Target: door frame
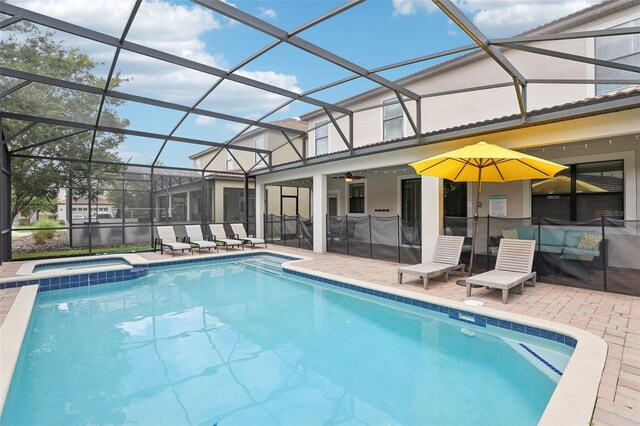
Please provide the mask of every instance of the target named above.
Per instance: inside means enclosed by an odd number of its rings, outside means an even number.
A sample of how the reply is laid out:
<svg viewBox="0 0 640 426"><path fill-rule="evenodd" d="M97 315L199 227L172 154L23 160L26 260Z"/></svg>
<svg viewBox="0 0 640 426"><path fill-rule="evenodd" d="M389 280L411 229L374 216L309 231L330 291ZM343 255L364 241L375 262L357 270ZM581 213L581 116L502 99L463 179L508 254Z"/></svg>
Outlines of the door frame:
<svg viewBox="0 0 640 426"><path fill-rule="evenodd" d="M339 190L330 190L328 191L327 192L327 214L329 213L328 210L329 201L328 203L329 198L336 198L337 202L337 209L336 207L337 213L336 211L337 216L340 216L342 211L341 199Z"/></svg>
<svg viewBox="0 0 640 426"><path fill-rule="evenodd" d="M396 209L396 215L402 217L402 180L420 179L421 181L421 176L414 174L409 175L402 175L397 177L397 186ZM422 215L422 204L421 206L421 217ZM422 181L421 184L422 186Z"/></svg>

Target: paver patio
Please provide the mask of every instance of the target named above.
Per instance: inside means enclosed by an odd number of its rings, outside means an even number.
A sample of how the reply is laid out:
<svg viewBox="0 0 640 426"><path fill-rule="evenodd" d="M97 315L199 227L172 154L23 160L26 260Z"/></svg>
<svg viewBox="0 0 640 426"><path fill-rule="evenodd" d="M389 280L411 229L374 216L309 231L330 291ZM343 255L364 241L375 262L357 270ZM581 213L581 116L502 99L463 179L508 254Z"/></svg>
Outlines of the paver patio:
<svg viewBox="0 0 640 426"><path fill-rule="evenodd" d="M475 289L472 296L489 308L512 312L566 324L589 331L605 340L608 345L608 354L601 382L593 418L593 425L623 425L640 424L640 297L636 297L543 283L538 283L535 288L526 287L523 295L511 294L507 305L502 304L500 291ZM397 287L397 263L393 263L326 253L320 254L304 250L271 245L269 249L313 258L298 265L312 270L365 281L386 286ZM402 289L458 301L466 299L465 288L454 284L458 276L453 275L447 284L436 279L430 281L428 290L423 290L421 278L406 276ZM0 325L17 293L16 289L0 290ZM0 277L14 276L20 262L0 265ZM158 253L141 253L142 256L150 260L162 258L169 259L169 255L162 256ZM176 255L176 259L193 255Z"/></svg>

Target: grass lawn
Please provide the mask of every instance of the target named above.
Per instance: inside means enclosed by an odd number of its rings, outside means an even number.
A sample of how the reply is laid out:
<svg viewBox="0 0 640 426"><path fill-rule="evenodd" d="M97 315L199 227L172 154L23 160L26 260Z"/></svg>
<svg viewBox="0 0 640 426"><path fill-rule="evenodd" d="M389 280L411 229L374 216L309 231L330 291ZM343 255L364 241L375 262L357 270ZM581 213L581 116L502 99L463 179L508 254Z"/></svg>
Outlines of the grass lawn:
<svg viewBox="0 0 640 426"><path fill-rule="evenodd" d="M89 249L75 249L73 250L67 250L43 252L23 253L16 253L12 255L12 261L18 261L34 259L43 259L65 257L84 255L89 255ZM101 248L95 248L91 254L117 253L126 253L134 251L140 251L153 249L151 245L142 245L138 246L119 247Z"/></svg>

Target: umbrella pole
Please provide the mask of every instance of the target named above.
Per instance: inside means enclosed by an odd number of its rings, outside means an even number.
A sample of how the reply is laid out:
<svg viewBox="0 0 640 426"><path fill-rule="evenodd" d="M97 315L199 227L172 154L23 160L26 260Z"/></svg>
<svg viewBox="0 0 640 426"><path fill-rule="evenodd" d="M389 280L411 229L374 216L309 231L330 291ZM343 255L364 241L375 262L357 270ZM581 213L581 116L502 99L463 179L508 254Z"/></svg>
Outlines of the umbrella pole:
<svg viewBox="0 0 640 426"><path fill-rule="evenodd" d="M478 216L479 205L480 201L479 200L481 189L481 181L482 167L478 167L478 178L476 196L476 201L474 205L473 219L472 234L472 242L470 258L468 274L468 277L471 277L475 254L475 241L477 232Z"/></svg>

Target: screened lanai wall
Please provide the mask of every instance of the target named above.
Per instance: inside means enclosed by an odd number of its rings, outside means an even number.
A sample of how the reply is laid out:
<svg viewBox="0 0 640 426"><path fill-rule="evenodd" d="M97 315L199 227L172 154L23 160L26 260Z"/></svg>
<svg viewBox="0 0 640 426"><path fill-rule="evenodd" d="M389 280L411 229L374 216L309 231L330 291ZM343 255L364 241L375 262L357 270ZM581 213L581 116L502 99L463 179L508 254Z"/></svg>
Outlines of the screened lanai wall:
<svg viewBox="0 0 640 426"><path fill-rule="evenodd" d="M57 169L64 176L58 179L65 183L57 188L57 215L42 227L39 222L28 224L24 222L26 218L20 214L9 227L13 237L6 248L14 260L60 257L79 255L150 250L157 226L172 225L178 238L186 236L184 225L199 224L205 229L207 223L243 223L250 232L255 232L255 209L254 178L220 174L204 174L200 171L178 170L136 166L77 163L29 158L29 161L38 161L38 167ZM43 240L37 239L38 234L50 236Z"/></svg>
<svg viewBox="0 0 640 426"><path fill-rule="evenodd" d="M0 116L9 154L14 188L40 187L48 198L65 192L68 216L83 198L90 214L90 204L109 202L113 218L102 217L77 226L88 228L87 238L70 236L73 241L90 241L89 250L93 252L94 241L144 245L143 237L158 221L178 224L224 220L243 209L232 200L219 209L205 200L242 198L246 222L251 215L251 182L247 177L452 139L461 133L424 136L429 109L438 104L432 99L445 93L420 92L399 82L398 78L455 57L465 62L477 56L490 60L486 72L499 76L498 83L477 82L463 87L447 87L447 95L509 93L511 118L495 127L519 127L541 122L541 118L528 116L527 91L532 84L571 87L596 84L636 86L639 68L619 58L596 58L562 51L561 40L618 38L633 39L640 31L636 25L562 33L568 26L554 24L513 38L489 38L466 12L447 0L433 1L433 14L446 28L451 20L461 36L444 51L432 52L424 41L437 35L425 32L432 26L415 25L416 36L398 39L417 54L400 58L395 50L380 50L374 59L380 63L359 63L348 58L352 40L361 41L376 35L375 24L362 29L361 37L347 37L330 47L322 35L345 29L345 23L364 20L384 2L349 1L342 3L323 2L321 8L306 7L297 18L279 26L239 1L236 8L222 1L200 0L177 5L168 1L162 4L210 19L210 26L232 23L228 28L242 28L242 49L236 49L226 62L216 60L216 51L203 42L208 48L199 56L174 41L179 34L167 32L162 40L145 37L144 29L152 22L155 2L142 1L94 3L83 20L42 4L11 1L0 3L0 28L2 35L0 78ZM391 102L406 118L407 134L401 139L371 140L369 145L358 144L355 128L372 125L368 111L382 112L383 105L355 109L337 100L366 90L384 90L392 96ZM615 70L596 79L580 74L573 78L548 75L543 78L527 77L504 53L505 49L523 51L529 63L546 63L551 58ZM324 115L328 132L340 146L328 155L316 151L316 122L305 130L283 123L281 119L299 116L317 109ZM242 144L242 137L257 130L275 132L281 140L276 146L259 147L254 141ZM602 13L618 13L634 7L634 1L614 0L582 15L584 20ZM309 71L303 64L320 71L313 80L304 77ZM206 149L210 154L206 161L190 161ZM594 114L616 106L597 105L589 112ZM637 101L626 99L625 109L639 105ZM64 179L42 179L43 171ZM255 200L263 200L262 188L256 187ZM275 69L264 73L265 65L276 63ZM76 227L72 218L66 218L66 227ZM76 62L65 62L63 58L81 58ZM273 77L297 76L295 85L291 79ZM131 173L131 166L147 171ZM166 21L157 23L160 28L172 24ZM47 56L51 51L65 54Z"/></svg>

